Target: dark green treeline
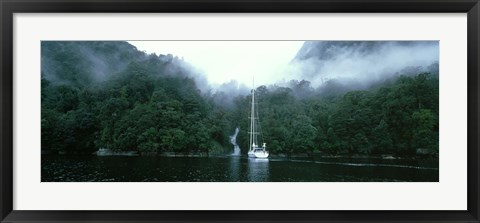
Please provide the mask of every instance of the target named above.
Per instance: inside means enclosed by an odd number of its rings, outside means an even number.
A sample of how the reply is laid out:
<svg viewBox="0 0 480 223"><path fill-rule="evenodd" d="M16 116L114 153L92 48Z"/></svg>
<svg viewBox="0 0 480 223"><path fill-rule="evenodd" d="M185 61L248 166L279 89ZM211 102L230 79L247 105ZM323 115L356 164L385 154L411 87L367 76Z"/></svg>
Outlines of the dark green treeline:
<svg viewBox="0 0 480 223"><path fill-rule="evenodd" d="M232 105L227 106L216 101L224 92L199 91L202 76L182 60L170 55L147 55L125 42L42 42L42 106L41 128L42 150L76 153L90 153L102 147L118 151L138 151L143 154L170 152L185 154L197 153L218 154L228 154L233 150L228 138L238 125L241 130L236 140L245 153L248 146L248 124L250 96L234 96ZM272 154L311 154L315 152L334 155L383 155L408 156L438 153L438 74L422 73L409 73L373 85L367 89L328 94L324 94L325 88L339 89L335 80L328 81L322 91L312 88L309 81L290 81L289 87L261 86L256 89L263 138Z"/></svg>

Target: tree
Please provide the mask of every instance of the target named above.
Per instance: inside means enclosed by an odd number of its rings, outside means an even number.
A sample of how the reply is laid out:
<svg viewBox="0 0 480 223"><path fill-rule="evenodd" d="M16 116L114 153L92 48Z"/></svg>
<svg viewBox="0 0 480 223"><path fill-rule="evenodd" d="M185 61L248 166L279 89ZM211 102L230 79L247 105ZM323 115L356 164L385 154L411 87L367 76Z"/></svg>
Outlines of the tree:
<svg viewBox="0 0 480 223"><path fill-rule="evenodd" d="M159 131L159 135L160 147L163 151L173 151L176 153L182 153L185 148L185 132L180 129L176 128L171 128L169 129L163 129Z"/></svg>
<svg viewBox="0 0 480 223"><path fill-rule="evenodd" d="M138 148L139 152L144 153L149 153L153 152L154 153L158 152L158 151L160 147L159 139L159 135L158 131L154 128L150 127L141 134L137 139Z"/></svg>
<svg viewBox="0 0 480 223"><path fill-rule="evenodd" d="M312 153L315 146L314 142L316 135L317 129L312 126L312 122L310 118L305 115L297 115L292 121L287 136L286 143L285 143L288 149L290 154L297 153Z"/></svg>
<svg viewBox="0 0 480 223"><path fill-rule="evenodd" d="M438 153L438 143L439 145L438 136L438 121L434 114L428 109L420 109L412 114L412 118L415 124L413 130L412 129L413 135L413 145L415 149L425 149L429 151L429 153Z"/></svg>
<svg viewBox="0 0 480 223"><path fill-rule="evenodd" d="M383 118L378 125L373 129L372 134L372 144L373 150L372 152L376 154L388 154L393 152L393 142L392 142L387 123L386 123Z"/></svg>

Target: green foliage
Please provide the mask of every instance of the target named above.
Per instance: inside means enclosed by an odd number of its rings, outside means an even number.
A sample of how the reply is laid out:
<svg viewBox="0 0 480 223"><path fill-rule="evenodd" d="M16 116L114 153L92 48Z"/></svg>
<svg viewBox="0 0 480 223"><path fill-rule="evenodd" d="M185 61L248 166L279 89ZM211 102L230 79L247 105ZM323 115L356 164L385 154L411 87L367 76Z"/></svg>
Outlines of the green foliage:
<svg viewBox="0 0 480 223"><path fill-rule="evenodd" d="M390 154L394 152L393 148L393 144L389 130L387 123L386 123L383 118L378 125L373 129L372 133L372 137L371 137L373 153L380 154Z"/></svg>
<svg viewBox="0 0 480 223"><path fill-rule="evenodd" d="M413 144L414 148L419 149L425 149L435 153L436 151L438 154L438 144L439 146L438 138L438 134L436 134L438 131L438 117L429 109L422 109L415 111L412 115L412 119L414 122L414 127L412 135L413 139Z"/></svg>
<svg viewBox="0 0 480 223"><path fill-rule="evenodd" d="M215 95L202 95L183 61L171 56L146 55L124 43L80 42L76 44L71 42L44 42L42 46L42 116L41 121L42 149L91 153L99 148L107 148L118 151L129 151L134 150L144 153L174 152L181 154L199 153L216 154L228 154L233 150L228 138L236 127L241 127L236 140L245 153L248 146L249 113L251 96L237 96L230 106L223 106L214 102ZM313 89L308 81L290 81L290 87L271 87L261 86L256 89L261 135L259 139L267 143L268 150L273 154L311 154L315 152L334 155L389 155L410 156L420 152L438 153L438 76L422 73L416 75L400 76L374 88L361 91L335 92L333 80L321 89ZM99 74L99 62L103 64L101 80L94 81ZM325 94L327 88L333 89ZM94 63L91 58L98 60Z"/></svg>

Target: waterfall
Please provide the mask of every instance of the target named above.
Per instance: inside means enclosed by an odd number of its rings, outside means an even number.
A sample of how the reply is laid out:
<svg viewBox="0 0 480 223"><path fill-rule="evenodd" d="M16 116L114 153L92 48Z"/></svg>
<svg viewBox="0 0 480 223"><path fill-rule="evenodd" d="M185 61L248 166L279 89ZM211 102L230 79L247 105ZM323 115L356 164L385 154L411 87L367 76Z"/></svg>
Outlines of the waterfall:
<svg viewBox="0 0 480 223"><path fill-rule="evenodd" d="M234 152L230 155L234 156L238 156L242 155L239 153L241 152L239 147L237 143L236 142L236 138L239 131L239 127L238 126L235 130L235 131L234 135L230 136L230 141L234 147Z"/></svg>

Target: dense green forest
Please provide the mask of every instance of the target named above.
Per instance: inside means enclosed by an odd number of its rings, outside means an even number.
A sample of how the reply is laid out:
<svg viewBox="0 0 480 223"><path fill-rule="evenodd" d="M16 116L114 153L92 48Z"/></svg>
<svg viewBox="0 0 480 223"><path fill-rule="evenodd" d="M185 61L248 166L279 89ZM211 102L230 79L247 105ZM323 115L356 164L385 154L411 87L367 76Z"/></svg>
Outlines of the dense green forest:
<svg viewBox="0 0 480 223"><path fill-rule="evenodd" d="M147 54L124 42L42 42L41 119L41 143L43 151L60 151L70 153L91 153L103 147L116 151L137 151L142 154L160 154L167 151L182 154L202 153L219 155L231 153L233 149L229 139L236 127L240 127L237 141L245 154L248 147L248 124L250 95L235 95L227 106L218 101L229 92L200 90L202 76L181 59L170 55ZM291 80L286 86L272 85L259 86L256 90L263 137L271 153L288 155L321 153L327 155L380 155L407 156L438 153L439 97L438 63L432 72L418 72L419 69L408 69L403 73L375 83L361 90L346 90L338 80L329 80L320 88L312 87L308 80Z"/></svg>

